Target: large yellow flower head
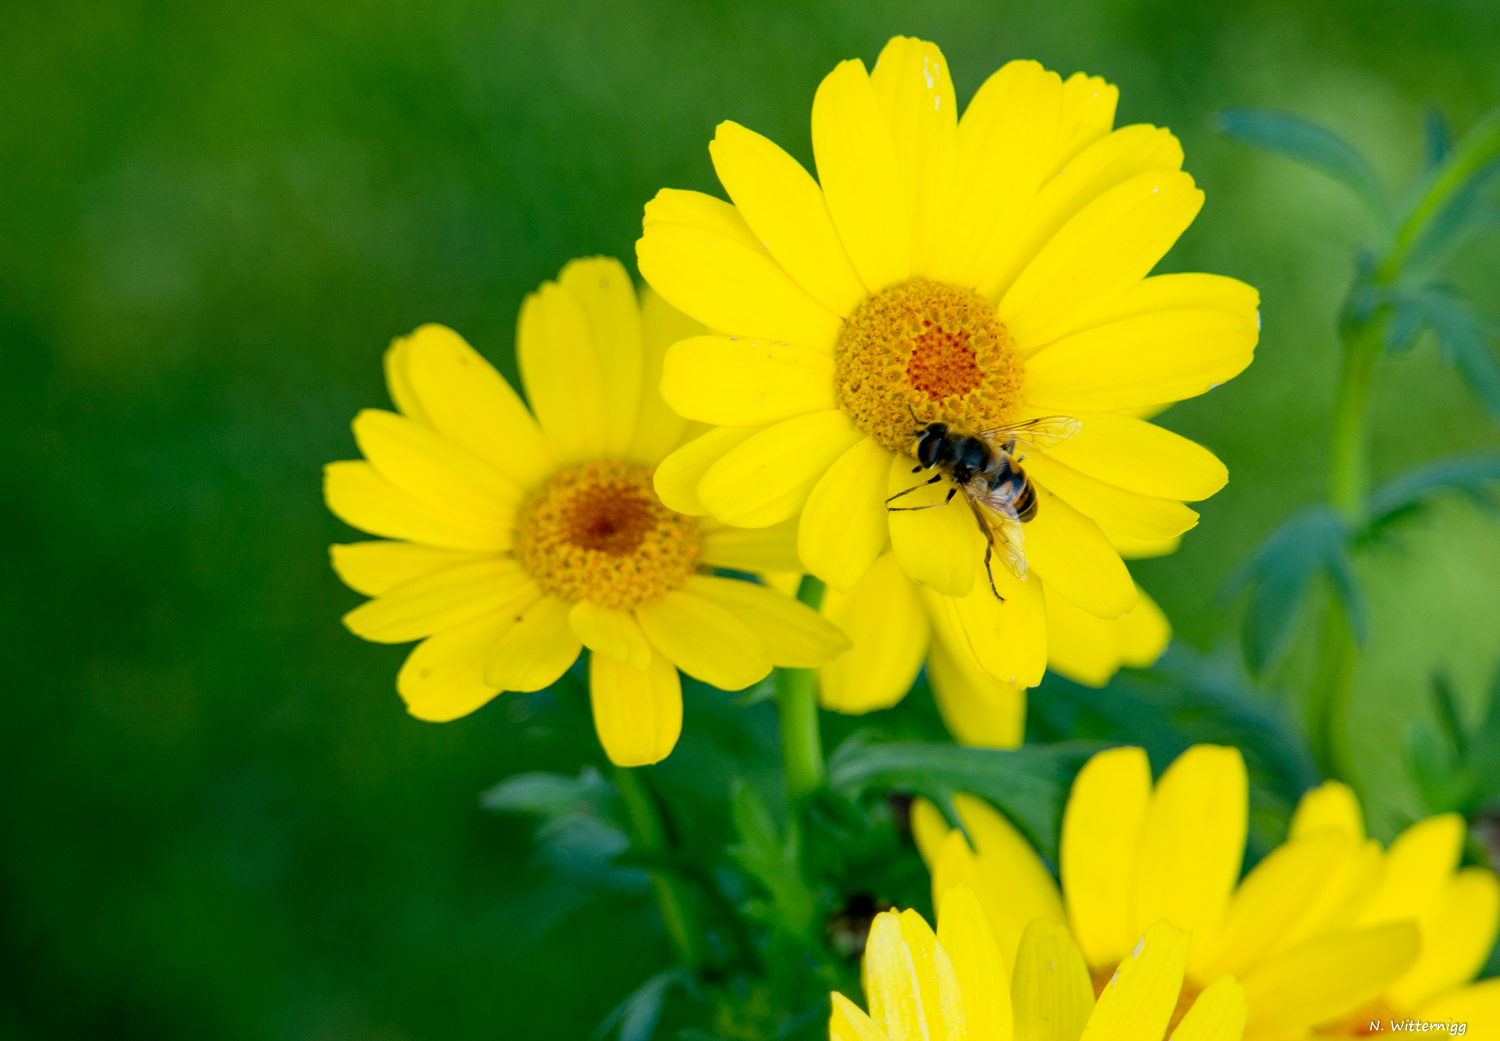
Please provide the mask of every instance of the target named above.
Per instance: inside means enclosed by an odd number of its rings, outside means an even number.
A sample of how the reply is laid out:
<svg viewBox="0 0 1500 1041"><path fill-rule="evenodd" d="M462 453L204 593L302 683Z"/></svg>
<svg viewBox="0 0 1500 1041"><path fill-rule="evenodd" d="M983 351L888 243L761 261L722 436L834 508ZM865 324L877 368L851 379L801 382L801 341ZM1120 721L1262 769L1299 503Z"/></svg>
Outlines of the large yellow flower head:
<svg viewBox="0 0 1500 1041"><path fill-rule="evenodd" d="M885 912L875 918L868 938L862 974L869 1015L836 991L832 996L830 1041L1042 1041L1161 1041L1171 1026L1173 1041L1240 1041L1245 1023L1245 994L1233 977L1224 976L1205 991L1179 1025L1176 1015L1189 941L1188 933L1165 922L1151 924L1123 956L1097 996L1081 953L1066 929L1044 918L1030 921L1006 962L973 889L959 884L946 891L939 911L937 935L915 911Z"/></svg>
<svg viewBox="0 0 1500 1041"><path fill-rule="evenodd" d="M670 753L680 732L682 709L678 669L722 688L739 689L764 677L774 665L813 667L846 649L848 641L816 612L763 586L708 574L715 566L753 572L796 567L793 525L750 531L676 513L652 490L653 467L689 435L689 423L665 407L657 390L663 354L670 342L703 330L648 291L639 302L627 271L613 258L575 260L526 299L520 314L516 353L532 412L496 370L450 329L430 324L395 342L386 354L387 381L398 412L365 409L353 423L364 460L329 464L324 491L330 509L350 525L390 540L332 546L333 565L347 585L374 598L344 616L347 627L365 639L395 643L421 639L398 674L397 687L414 717L445 722L472 712L503 690L534 691L554 683L588 646L593 721L610 759L626 766L656 762Z"/></svg>
<svg viewBox="0 0 1500 1041"><path fill-rule="evenodd" d="M1153 787L1146 755L1136 747L1096 754L1076 777L1064 814L1059 860L1061 888L1013 826L985 802L962 794L954 801L972 844L928 802L914 806L914 830L939 900L954 884L974 887L1008 963L1026 925L1035 917L1068 925L1099 988L1146 923L1163 920L1192 934L1179 1013L1222 974L1231 973L1244 985L1248 1006L1246 1038L1268 1041L1303 1037L1319 1027L1337 1036L1361 1035L1372 1019L1411 1016L1492 1023L1500 1037L1500 991L1494 984L1461 987L1478 972L1494 941L1500 889L1493 874L1476 868L1455 872L1462 839L1462 821L1451 814L1415 824L1386 851L1365 837L1357 803L1347 787L1332 782L1303 797L1287 839L1239 882L1246 835L1248 794L1244 762L1236 749L1201 744L1180 755Z"/></svg>
<svg viewBox="0 0 1500 1041"><path fill-rule="evenodd" d="M1107 622L1129 615L1140 599L1117 546L1144 554L1169 546L1198 519L1182 502L1206 498L1224 485L1227 471L1207 450L1138 418L1140 412L1208 391L1249 365L1258 331L1257 293L1237 280L1204 274L1148 275L1197 213L1203 197L1180 167L1183 151L1168 131L1141 124L1111 131L1117 90L1096 77L1061 78L1032 62L1012 62L989 78L959 120L946 61L933 43L896 37L870 74L859 60L843 62L820 84L811 109L817 180L772 141L729 121L720 125L709 151L731 204L697 192L663 190L647 207L637 255L643 276L676 307L724 335L689 338L667 352L662 387L673 409L717 427L664 460L655 481L664 501L677 511L752 527L799 517L799 550L804 567L838 591L852 591L888 546L906 577L945 597L974 663L995 680L1013 686L1035 686L1046 666L1050 597ZM947 507L890 513L886 500L926 479L913 474L916 429L940 421L984 432L1057 415L1077 421L1078 433L1047 450L1022 449L1019 462L1036 493L1036 515L1023 525L1028 581L994 561L995 596L983 571L984 537L961 496ZM938 507L952 488L947 479L904 496L906 505Z"/></svg>

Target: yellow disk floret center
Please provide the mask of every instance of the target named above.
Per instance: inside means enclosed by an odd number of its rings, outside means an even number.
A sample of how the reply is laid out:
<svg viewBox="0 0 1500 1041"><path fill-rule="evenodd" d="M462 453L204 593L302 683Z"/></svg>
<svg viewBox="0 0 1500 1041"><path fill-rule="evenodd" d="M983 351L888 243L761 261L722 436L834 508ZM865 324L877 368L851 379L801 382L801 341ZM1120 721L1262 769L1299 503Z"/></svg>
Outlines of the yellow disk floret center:
<svg viewBox="0 0 1500 1041"><path fill-rule="evenodd" d="M558 472L528 494L519 511L514 541L515 558L544 591L569 601L587 600L606 607L628 610L658 600L693 574L701 552L697 519L672 512L655 496L650 468L626 461L610 460L577 465Z"/></svg>
<svg viewBox="0 0 1500 1041"><path fill-rule="evenodd" d="M910 452L916 414L920 425L938 421L960 423L981 431L1013 423L1020 402L1025 364L991 303L974 290L915 277L869 296L847 319L836 348L836 405L888 450Z"/></svg>

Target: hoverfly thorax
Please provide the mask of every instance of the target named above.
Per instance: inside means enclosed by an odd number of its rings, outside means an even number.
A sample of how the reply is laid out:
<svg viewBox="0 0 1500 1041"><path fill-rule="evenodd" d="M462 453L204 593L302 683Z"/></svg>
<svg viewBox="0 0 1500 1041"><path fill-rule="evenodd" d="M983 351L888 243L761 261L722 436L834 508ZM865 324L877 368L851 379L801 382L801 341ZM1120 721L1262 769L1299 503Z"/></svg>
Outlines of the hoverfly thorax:
<svg viewBox="0 0 1500 1041"><path fill-rule="evenodd" d="M916 456L923 469L931 469L936 465L948 430L947 424L935 422L917 431Z"/></svg>

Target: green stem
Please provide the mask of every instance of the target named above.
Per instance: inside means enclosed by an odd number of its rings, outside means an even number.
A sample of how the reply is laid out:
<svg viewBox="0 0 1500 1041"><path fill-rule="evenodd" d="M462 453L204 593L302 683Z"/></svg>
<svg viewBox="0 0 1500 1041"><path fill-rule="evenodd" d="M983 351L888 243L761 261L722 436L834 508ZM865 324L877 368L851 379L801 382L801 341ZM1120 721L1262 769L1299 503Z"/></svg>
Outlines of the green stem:
<svg viewBox="0 0 1500 1041"><path fill-rule="evenodd" d="M784 772L788 798L795 802L821 787L826 777L819 722L813 669L777 668L775 680L775 694L779 711ZM807 575L802 578L797 599L815 610L821 605L825 583L813 576Z"/></svg>
<svg viewBox="0 0 1500 1041"><path fill-rule="evenodd" d="M1347 620L1337 597L1330 596L1325 612L1317 666L1305 708L1309 742L1321 771L1326 778L1348 780L1347 764L1346 723L1354 670L1357 660L1357 649Z"/></svg>
<svg viewBox="0 0 1500 1041"><path fill-rule="evenodd" d="M680 962L690 968L696 968L703 964L706 952L706 943L689 886L679 875L667 869L655 868L649 872L656 903L675 954ZM614 778L624 803L636 848L647 853L665 853L668 848L668 839L655 799L644 782L639 769L615 767Z"/></svg>
<svg viewBox="0 0 1500 1041"><path fill-rule="evenodd" d="M1393 282L1401 270L1411 249L1453 194L1461 188L1476 171L1500 154L1500 107L1493 109L1475 125L1445 161L1429 175L1430 183L1398 231L1391 249L1377 271L1376 280L1385 283Z"/></svg>
<svg viewBox="0 0 1500 1041"><path fill-rule="evenodd" d="M1369 321L1352 328L1344 337L1344 352L1335 409L1331 443L1330 502L1353 522L1364 513L1369 490L1369 470L1367 446L1368 406L1375 368L1381 352L1381 321Z"/></svg>

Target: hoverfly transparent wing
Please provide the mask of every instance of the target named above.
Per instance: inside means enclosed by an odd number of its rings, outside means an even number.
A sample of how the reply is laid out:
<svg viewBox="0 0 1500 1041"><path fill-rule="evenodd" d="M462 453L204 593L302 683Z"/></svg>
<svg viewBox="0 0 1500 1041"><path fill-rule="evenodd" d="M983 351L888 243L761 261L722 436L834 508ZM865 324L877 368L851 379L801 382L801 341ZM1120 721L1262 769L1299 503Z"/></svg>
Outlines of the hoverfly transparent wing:
<svg viewBox="0 0 1500 1041"><path fill-rule="evenodd" d="M976 498L971 500L976 504L989 545L991 554L999 554L1007 569L1017 578L1025 582L1028 571L1028 563L1024 550L1024 534L1021 520L1007 493L1001 493Z"/></svg>
<svg viewBox="0 0 1500 1041"><path fill-rule="evenodd" d="M1083 425L1077 418L1062 416L1049 416L1035 419L1009 426L981 432L977 435L991 445L1001 447L1009 451L1012 443L1025 445L1043 453L1048 452L1057 445L1075 436Z"/></svg>

